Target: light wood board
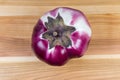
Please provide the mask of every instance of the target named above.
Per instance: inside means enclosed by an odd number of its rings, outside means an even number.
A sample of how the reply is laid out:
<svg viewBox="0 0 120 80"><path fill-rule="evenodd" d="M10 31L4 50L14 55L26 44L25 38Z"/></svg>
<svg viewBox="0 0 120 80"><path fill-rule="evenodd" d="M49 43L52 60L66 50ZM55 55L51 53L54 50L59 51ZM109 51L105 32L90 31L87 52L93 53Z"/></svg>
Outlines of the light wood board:
<svg viewBox="0 0 120 80"><path fill-rule="evenodd" d="M52 0L0 0L0 80L119 80L120 78L120 25L120 0L68 0L64 1ZM92 36L90 44L85 54L82 58L70 60L67 64L61 67L56 67L50 66L42 62L37 60L31 47L31 39L32 31L38 19L46 12L52 9L56 8L57 7L69 7L77 9L83 11L86 16L91 26L92 30Z"/></svg>

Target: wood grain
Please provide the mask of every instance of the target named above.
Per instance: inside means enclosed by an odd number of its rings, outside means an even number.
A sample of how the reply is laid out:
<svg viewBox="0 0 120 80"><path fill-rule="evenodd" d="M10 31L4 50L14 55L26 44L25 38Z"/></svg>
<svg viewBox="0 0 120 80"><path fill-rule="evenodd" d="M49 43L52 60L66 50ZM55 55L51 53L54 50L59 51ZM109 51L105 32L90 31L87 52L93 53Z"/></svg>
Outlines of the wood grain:
<svg viewBox="0 0 120 80"><path fill-rule="evenodd" d="M1 11L0 16L18 16L29 15L36 16L34 15L42 16L44 13L57 7L69 7L74 8L80 10L86 14L119 14L120 12L120 5L113 5L115 6L111 5L79 5L75 6L77 5L72 6L68 5L69 6L60 6L62 5L54 6L19 6L15 5L15 6L8 5L4 6L6 5L0 5L0 13Z"/></svg>
<svg viewBox="0 0 120 80"><path fill-rule="evenodd" d="M119 69L120 63L120 55L119 58L110 59L106 57L104 60L103 58L101 59L98 55L96 60L96 58L89 58L89 56L88 55L85 59L84 57L80 59L74 59L70 61L65 65L60 67L50 66L40 61L26 62L4 63L0 63L0 79L3 80L35 80L119 80L120 78L120 67Z"/></svg>
<svg viewBox="0 0 120 80"><path fill-rule="evenodd" d="M58 5L62 6L71 5L107 5L111 4L114 5L118 5L119 4L119 0L92 0L88 1L84 0L86 1L82 0L73 0L75 1L71 0L60 1L54 0L44 0L46 1L42 0L18 0L20 1L16 0L0 0L0 5L18 5L16 6L20 5L19 6L23 5L28 6L51 6Z"/></svg>
<svg viewBox="0 0 120 80"><path fill-rule="evenodd" d="M120 78L120 67L119 69L120 63L120 0L73 0L67 0L63 1L53 0L0 0L0 80L119 80ZM31 39L32 31L36 23L41 16L46 12L52 9L56 8L57 7L69 7L74 8L80 10L85 13L86 16L91 26L92 32L92 36L90 44L86 53L82 58L73 59L69 61L66 65L59 67L47 65L47 64L41 61L40 61L35 57L31 47Z"/></svg>

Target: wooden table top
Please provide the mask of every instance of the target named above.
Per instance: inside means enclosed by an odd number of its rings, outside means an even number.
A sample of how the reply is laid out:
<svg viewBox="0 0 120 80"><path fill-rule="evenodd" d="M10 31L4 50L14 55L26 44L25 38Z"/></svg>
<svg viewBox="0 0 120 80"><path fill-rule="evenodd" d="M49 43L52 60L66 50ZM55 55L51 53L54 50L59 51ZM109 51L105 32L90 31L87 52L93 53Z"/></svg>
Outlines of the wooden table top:
<svg viewBox="0 0 120 80"><path fill-rule="evenodd" d="M0 80L120 80L120 0L67 0L65 1L49 0L0 0ZM31 36L33 28L35 25L38 19L46 12L52 9L56 8L57 7L69 7L77 9L83 11L86 16L91 26L92 30L92 38L89 46L87 51L83 57L70 60L68 63L63 66L59 67L51 66L43 62L38 60L34 55L34 53L31 48Z"/></svg>

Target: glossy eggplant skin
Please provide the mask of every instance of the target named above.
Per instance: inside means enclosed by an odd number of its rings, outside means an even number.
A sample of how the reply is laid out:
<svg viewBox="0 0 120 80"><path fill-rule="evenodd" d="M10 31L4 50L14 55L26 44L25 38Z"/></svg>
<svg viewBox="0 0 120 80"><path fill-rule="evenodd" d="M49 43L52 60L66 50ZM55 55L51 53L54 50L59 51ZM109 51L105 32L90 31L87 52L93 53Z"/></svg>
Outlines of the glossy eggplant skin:
<svg viewBox="0 0 120 80"><path fill-rule="evenodd" d="M32 39L32 46L33 50L38 58L43 61L51 65L58 66L60 66L66 63L69 59L77 57L81 57L85 52L86 51L89 44L89 43L91 36L91 29L89 24L84 14L80 11L75 9L64 7L61 7L54 9L44 14L38 21L33 30Z"/></svg>

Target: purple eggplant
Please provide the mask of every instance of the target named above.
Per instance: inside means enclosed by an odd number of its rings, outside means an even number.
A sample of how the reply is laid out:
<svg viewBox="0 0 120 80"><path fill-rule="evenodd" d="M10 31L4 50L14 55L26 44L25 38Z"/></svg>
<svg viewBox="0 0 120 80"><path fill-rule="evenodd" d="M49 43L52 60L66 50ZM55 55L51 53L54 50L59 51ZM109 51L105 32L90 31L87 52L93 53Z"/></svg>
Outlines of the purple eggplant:
<svg viewBox="0 0 120 80"><path fill-rule="evenodd" d="M84 14L80 11L75 9L64 7L59 7L44 14L38 21L35 27L34 28L32 36L32 47L37 57L41 60L42 60L47 63L51 65L59 66L65 64L68 60L72 58L81 57L85 52L86 51L89 44L90 39L91 35L91 29L89 24Z"/></svg>

